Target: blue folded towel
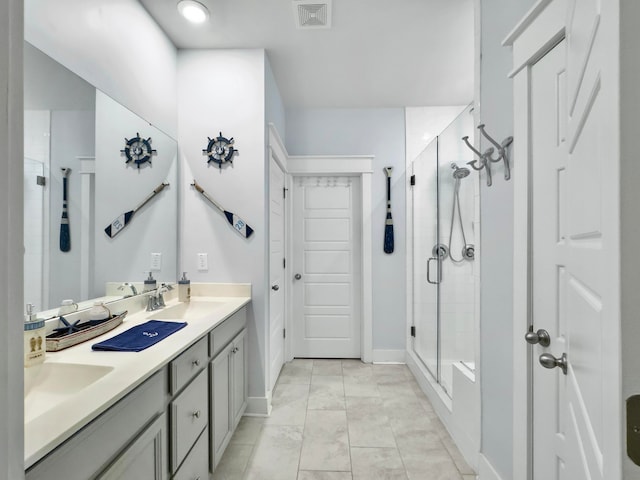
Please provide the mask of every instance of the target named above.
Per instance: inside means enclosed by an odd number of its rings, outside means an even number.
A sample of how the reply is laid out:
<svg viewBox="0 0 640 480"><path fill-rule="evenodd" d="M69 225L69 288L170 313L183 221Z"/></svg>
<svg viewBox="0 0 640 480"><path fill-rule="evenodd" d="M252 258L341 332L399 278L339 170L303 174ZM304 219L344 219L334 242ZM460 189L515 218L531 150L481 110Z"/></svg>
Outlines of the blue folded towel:
<svg viewBox="0 0 640 480"><path fill-rule="evenodd" d="M151 320L143 324L135 326L120 334L97 344L92 345L92 350L121 351L129 351L138 352L147 348L153 345L186 326L187 322L168 322L155 320Z"/></svg>

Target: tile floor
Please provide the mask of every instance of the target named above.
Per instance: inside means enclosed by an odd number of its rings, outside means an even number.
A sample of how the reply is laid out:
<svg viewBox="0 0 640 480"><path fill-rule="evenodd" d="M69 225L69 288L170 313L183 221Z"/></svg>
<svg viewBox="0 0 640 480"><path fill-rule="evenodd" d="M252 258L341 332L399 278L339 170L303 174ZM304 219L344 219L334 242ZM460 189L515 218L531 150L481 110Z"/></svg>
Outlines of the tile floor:
<svg viewBox="0 0 640 480"><path fill-rule="evenodd" d="M470 480L477 478L472 469L467 465L407 367L403 365L369 365L356 360L317 360L297 359L284 366L273 394L273 411L269 418L243 417L213 477L218 480Z"/></svg>

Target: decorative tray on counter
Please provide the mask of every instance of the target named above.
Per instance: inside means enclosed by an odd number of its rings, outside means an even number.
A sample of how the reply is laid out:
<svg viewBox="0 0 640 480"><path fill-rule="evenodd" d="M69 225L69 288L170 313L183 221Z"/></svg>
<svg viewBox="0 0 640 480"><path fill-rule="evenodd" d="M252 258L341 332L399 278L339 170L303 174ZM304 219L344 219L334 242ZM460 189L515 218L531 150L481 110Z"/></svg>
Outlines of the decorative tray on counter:
<svg viewBox="0 0 640 480"><path fill-rule="evenodd" d="M82 323L77 322L73 324L69 324L63 316L59 318L65 326L57 329L46 337L46 351L53 352L65 349L96 337L113 329L122 323L128 311L114 315L107 319L101 320L89 320Z"/></svg>

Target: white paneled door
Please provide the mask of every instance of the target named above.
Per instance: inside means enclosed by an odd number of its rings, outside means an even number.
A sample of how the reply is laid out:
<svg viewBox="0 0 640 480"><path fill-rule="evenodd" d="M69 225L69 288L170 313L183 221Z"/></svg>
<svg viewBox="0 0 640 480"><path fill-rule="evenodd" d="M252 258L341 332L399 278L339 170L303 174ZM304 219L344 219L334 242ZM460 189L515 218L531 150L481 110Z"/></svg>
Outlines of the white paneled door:
<svg viewBox="0 0 640 480"><path fill-rule="evenodd" d="M294 252L293 275L293 352L295 357L320 358L360 358L361 348L361 222L360 177L309 176L295 178L293 189L293 246Z"/></svg>
<svg viewBox="0 0 640 480"><path fill-rule="evenodd" d="M271 156L270 161L270 205L269 209L270 267L270 339L269 347L270 351L270 389L273 390L284 361L284 345L285 283L284 279L285 265L285 174L276 161Z"/></svg>
<svg viewBox="0 0 640 480"><path fill-rule="evenodd" d="M619 188L604 172L610 159L602 145L601 128L607 117L600 74L596 72L597 60L588 57L598 52L563 40L530 68L531 134L531 202L532 328L529 341L540 341L532 346L533 402L533 479L538 480L611 480L620 460L615 416L607 420L608 412L612 412L609 393L615 386L619 363L615 355L607 355L616 326L616 315L611 313L617 297L616 284L607 278L607 271L615 260L608 255L615 250L615 232L605 220L607 202L616 197ZM574 22L587 22L588 12L579 6Z"/></svg>

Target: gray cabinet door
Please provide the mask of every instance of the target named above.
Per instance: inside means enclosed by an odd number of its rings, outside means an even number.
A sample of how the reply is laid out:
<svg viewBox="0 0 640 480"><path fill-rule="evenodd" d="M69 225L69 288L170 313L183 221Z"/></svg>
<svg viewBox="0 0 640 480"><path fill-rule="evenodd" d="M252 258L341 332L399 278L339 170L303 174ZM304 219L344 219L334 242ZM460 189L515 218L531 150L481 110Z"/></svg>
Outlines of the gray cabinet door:
<svg viewBox="0 0 640 480"><path fill-rule="evenodd" d="M167 428L166 415L162 414L122 453L110 467L97 477L100 480L164 480L167 476Z"/></svg>
<svg viewBox="0 0 640 480"><path fill-rule="evenodd" d="M232 342L218 354L210 363L211 413L211 457L212 461L211 470L218 464L231 435L232 425L230 398L231 360L233 345Z"/></svg>
<svg viewBox="0 0 640 480"><path fill-rule="evenodd" d="M237 426L244 412L247 401L247 373L246 375L248 349L246 348L247 338L247 332L245 328L233 341L232 358L232 402L233 408L232 412L233 430Z"/></svg>

